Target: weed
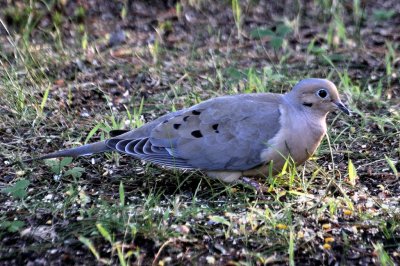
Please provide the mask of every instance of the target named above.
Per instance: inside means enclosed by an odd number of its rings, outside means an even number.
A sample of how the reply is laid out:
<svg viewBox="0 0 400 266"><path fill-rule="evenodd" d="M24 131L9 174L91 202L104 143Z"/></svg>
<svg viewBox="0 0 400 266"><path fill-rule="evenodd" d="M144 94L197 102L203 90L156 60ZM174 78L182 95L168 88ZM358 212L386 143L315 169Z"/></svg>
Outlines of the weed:
<svg viewBox="0 0 400 266"><path fill-rule="evenodd" d="M392 10L381 9L377 9L373 11L373 17L378 21L383 21L391 19L396 13L396 11L391 9Z"/></svg>
<svg viewBox="0 0 400 266"><path fill-rule="evenodd" d="M250 36L254 38L259 39L266 37L270 37L269 43L274 50L277 50L283 48L285 44L285 39L290 32L292 32L292 28L288 26L285 24L279 24L278 26L277 24L275 31L272 30L267 28L257 28L253 30L250 32Z"/></svg>
<svg viewBox="0 0 400 266"><path fill-rule="evenodd" d="M2 231L6 231L10 233L15 233L20 231L25 225L26 224L22 221L17 221L19 220L9 221L4 219L6 218L2 217L0 219L0 236L2 236L1 230Z"/></svg>
<svg viewBox="0 0 400 266"><path fill-rule="evenodd" d="M14 185L4 188L1 190L1 193L8 194L13 197L17 199L21 199L22 200L27 197L27 188L30 184L30 181L25 179L18 180Z"/></svg>
<svg viewBox="0 0 400 266"><path fill-rule="evenodd" d="M380 265L385 266L394 266L395 264L385 250L383 245L381 244L383 243L375 243L377 244L373 244L375 251L378 257L379 263Z"/></svg>
<svg viewBox="0 0 400 266"><path fill-rule="evenodd" d="M239 0L232 0L232 10L235 23L238 35L238 39L241 40L242 31L242 27L243 19L242 10L240 5Z"/></svg>

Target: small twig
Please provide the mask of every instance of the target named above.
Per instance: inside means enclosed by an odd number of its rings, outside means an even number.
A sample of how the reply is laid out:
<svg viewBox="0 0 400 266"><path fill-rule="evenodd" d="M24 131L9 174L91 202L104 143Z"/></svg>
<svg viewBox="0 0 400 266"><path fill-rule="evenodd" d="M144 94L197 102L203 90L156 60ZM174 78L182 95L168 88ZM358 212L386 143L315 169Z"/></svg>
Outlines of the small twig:
<svg viewBox="0 0 400 266"><path fill-rule="evenodd" d="M152 261L152 266L155 266L161 253L166 246L171 243L175 242L178 239L174 238L172 238L168 240L162 244L162 245L155 256L153 262Z"/></svg>
<svg viewBox="0 0 400 266"><path fill-rule="evenodd" d="M158 260L161 253L165 247L171 243L177 242L177 241L185 243L192 243L197 242L197 239L190 239L179 237L177 238L171 238L161 245L161 246L154 258L153 263L152 261L152 266L155 266Z"/></svg>

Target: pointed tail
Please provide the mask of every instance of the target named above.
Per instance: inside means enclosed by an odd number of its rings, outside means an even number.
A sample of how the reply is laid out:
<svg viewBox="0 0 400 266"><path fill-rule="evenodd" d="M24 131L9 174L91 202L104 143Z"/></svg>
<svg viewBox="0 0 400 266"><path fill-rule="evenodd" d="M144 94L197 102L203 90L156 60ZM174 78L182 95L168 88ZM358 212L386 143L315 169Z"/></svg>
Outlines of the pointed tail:
<svg viewBox="0 0 400 266"><path fill-rule="evenodd" d="M100 141L102 142L98 142L81 146L79 147L63 150L51 153L35 158L24 160L22 161L25 162L25 163L38 160L48 159L62 157L76 157L94 154L103 152L111 150L112 149L108 148L105 141Z"/></svg>

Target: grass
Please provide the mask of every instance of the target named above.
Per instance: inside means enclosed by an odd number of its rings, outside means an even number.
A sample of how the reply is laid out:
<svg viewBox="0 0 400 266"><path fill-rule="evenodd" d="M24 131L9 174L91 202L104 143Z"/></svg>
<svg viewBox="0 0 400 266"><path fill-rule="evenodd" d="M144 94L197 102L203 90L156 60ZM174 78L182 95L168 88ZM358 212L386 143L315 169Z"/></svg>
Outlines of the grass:
<svg viewBox="0 0 400 266"><path fill-rule="evenodd" d="M398 204L398 187L400 116L395 99L400 96L397 63L399 43L392 40L383 44L380 64L364 67L365 74L360 78L357 69L347 57L356 52L350 41L356 27L376 26L376 16L382 24L394 16L379 7L365 10L360 1L353 1L349 16L340 2L315 1L313 9L324 9L326 17L302 17L295 28L281 21L251 25L253 5L245 6L236 1L214 6L219 10L229 10L236 13L218 29L192 26L190 33L179 27L188 6L221 19L201 1L192 3L180 2L179 20L169 19L158 24L155 31L143 30L142 34L155 39L151 44L136 44L135 30L127 29L127 43L115 47L101 48L101 34L90 30L88 9L74 5L71 19L57 0L52 4L45 6L41 17L31 10L32 3L25 3L25 8L8 12L19 12L15 24L1 21L7 29L1 37L0 108L0 161L2 204L0 208L0 261L19 264L42 258L51 263L69 263L75 256L83 260L78 263L157 265L187 263L252 265L269 264L308 264L333 261L392 265L399 260L400 219ZM209 179L199 172L169 171L115 154L97 155L89 158L54 160L29 164L10 164L27 157L106 138L112 130L138 127L164 113L189 106L211 97L228 94L259 92L285 92L301 78L312 76L326 77L335 81L353 112L353 117L331 114L328 121L329 133L315 154L305 165L295 168L288 162L286 169L276 176L260 176L258 181L267 186L270 192L263 197L247 186L226 184ZM303 44L294 44L296 27L303 35L301 26L314 26L317 20L326 31L326 35L304 38ZM129 21L129 9L125 3L114 18ZM168 39L183 33L193 35L192 41ZM49 24L41 24L44 18L56 9ZM100 22L99 32L110 30L105 22ZM66 37L71 30L76 38L66 44ZM369 38L361 36L362 46L369 47ZM364 14L376 14L368 19Z"/></svg>

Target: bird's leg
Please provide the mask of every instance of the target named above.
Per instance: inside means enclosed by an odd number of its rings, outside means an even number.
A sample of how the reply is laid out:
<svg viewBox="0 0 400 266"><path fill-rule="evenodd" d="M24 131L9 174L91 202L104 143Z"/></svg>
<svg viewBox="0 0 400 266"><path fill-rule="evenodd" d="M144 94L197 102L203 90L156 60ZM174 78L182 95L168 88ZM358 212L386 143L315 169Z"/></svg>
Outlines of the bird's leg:
<svg viewBox="0 0 400 266"><path fill-rule="evenodd" d="M244 184L250 186L256 190L257 192L261 194L268 193L268 188L262 184L253 179L246 177L242 176L238 181L240 182L238 183Z"/></svg>

